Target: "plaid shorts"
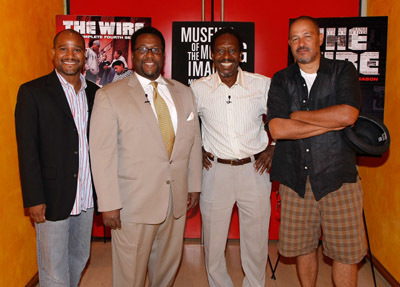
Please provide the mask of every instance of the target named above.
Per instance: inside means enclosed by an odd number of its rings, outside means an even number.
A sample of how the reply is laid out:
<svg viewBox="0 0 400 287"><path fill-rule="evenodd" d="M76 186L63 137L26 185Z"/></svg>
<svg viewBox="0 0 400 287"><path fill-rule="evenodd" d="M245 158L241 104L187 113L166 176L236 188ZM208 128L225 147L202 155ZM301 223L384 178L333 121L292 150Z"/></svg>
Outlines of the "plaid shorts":
<svg viewBox="0 0 400 287"><path fill-rule="evenodd" d="M322 240L324 254L336 261L346 264L355 264L361 261L366 253L365 237L362 214L363 204L362 188L359 180L355 183L345 183L337 190L328 194L318 201L315 200L309 180L307 180L305 198L301 198L296 192L281 183L279 192L281 197L281 219L278 248L280 253L284 256L291 257L310 253L317 249L322 227L323 235Z"/></svg>

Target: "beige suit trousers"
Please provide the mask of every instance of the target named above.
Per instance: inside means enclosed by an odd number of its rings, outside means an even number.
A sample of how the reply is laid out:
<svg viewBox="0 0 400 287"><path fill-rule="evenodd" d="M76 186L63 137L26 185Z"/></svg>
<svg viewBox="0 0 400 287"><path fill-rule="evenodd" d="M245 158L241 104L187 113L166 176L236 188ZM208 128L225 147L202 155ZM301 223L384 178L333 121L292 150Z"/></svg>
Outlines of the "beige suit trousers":
<svg viewBox="0 0 400 287"><path fill-rule="evenodd" d="M203 186L200 198L204 240L205 258L210 287L231 287L233 284L228 274L226 266L225 253L228 232L230 224L233 205L237 204L239 212L241 260L245 276L242 286L265 287L266 266L268 254L268 238L270 215L270 198L271 184L267 172L261 175L253 169L254 160L250 163L240 166L235 166L219 163L214 160L209 171L203 170Z"/></svg>
<svg viewBox="0 0 400 287"><path fill-rule="evenodd" d="M149 280L149 287L165 287L172 286L179 266L182 254L184 231L186 216L175 219L172 212L173 208L172 195L170 195L168 210L165 221L160 224L143 224L123 222L121 230L112 230L112 254L113 276L113 287L141 287L145 286L146 274L148 268Z"/></svg>

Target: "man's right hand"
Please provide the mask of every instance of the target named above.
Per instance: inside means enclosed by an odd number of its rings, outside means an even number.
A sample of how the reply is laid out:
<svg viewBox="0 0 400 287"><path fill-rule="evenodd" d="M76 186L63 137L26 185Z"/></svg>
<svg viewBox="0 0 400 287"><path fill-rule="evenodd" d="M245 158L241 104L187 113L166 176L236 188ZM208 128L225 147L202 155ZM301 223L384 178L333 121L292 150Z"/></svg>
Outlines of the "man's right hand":
<svg viewBox="0 0 400 287"><path fill-rule="evenodd" d="M212 166L211 160L212 161L214 160L214 156L213 154L206 151L202 147L202 156L203 168L204 168L208 171Z"/></svg>
<svg viewBox="0 0 400 287"><path fill-rule="evenodd" d="M121 229L120 210L118 209L119 210L115 210L104 212L102 212L103 222L104 225L111 228L112 229Z"/></svg>
<svg viewBox="0 0 400 287"><path fill-rule="evenodd" d="M42 223L46 221L45 214L46 208L46 204L38 204L40 205L33 206L28 208L28 213L35 223Z"/></svg>

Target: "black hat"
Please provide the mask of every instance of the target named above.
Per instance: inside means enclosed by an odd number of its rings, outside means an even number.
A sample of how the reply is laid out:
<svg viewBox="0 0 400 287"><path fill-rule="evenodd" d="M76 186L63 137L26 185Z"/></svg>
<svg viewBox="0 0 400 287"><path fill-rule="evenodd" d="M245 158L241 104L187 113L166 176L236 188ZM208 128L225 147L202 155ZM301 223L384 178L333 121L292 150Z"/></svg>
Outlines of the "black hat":
<svg viewBox="0 0 400 287"><path fill-rule="evenodd" d="M389 132L387 128L383 123L383 122L375 118L374 118L360 114L355 124L351 127L346 127L343 131L348 144L348 145L360 155L371 156L381 155L386 152L389 147L390 143L390 136Z"/></svg>

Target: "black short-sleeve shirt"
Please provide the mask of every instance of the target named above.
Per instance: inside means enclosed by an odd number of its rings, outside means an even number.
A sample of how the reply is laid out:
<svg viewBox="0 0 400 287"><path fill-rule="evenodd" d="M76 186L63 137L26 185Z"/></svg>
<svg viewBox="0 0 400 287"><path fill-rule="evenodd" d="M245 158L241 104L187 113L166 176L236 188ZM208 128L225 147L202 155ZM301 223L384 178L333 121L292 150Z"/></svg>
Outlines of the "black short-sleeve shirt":
<svg viewBox="0 0 400 287"><path fill-rule="evenodd" d="M308 176L316 200L320 199L327 194L340 188L343 183L356 182L357 174L355 152L345 144L343 131L333 131L320 135L298 140L278 140L275 149L271 170L271 179L286 185L297 192L300 196L304 197L306 181ZM335 105L344 104L360 109L361 91L358 78L358 74L353 64L347 61L333 60L321 58L320 66L309 95L306 83L302 76L298 64L293 64L287 68L276 73L272 80L268 96L267 128L270 120L274 118L289 118L290 114L295 111L317 110Z"/></svg>

